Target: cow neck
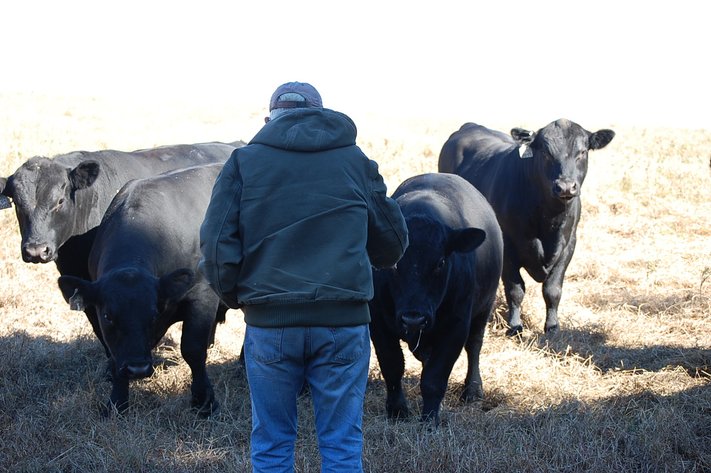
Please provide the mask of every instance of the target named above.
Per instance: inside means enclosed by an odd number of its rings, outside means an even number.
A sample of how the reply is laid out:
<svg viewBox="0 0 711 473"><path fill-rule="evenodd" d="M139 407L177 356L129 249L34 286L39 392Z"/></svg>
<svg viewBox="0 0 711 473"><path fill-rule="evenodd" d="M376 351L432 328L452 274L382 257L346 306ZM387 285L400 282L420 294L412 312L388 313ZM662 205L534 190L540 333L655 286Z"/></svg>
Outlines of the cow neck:
<svg viewBox="0 0 711 473"><path fill-rule="evenodd" d="M101 202L101 199L93 186L79 190L75 192L75 199L76 207L74 227L75 231L73 236L83 234L96 227L100 224L104 212L108 206L108 202Z"/></svg>

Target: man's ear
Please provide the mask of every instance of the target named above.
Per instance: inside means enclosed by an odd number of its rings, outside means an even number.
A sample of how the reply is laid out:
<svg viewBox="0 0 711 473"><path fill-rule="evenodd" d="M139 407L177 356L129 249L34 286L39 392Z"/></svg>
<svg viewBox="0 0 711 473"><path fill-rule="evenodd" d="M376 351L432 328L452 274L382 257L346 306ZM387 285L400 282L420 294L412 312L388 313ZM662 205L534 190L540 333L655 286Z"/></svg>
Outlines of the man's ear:
<svg viewBox="0 0 711 473"><path fill-rule="evenodd" d="M77 277L64 275L58 278L58 285L65 299L69 304L71 310L83 311L88 306L94 304L96 291L93 283Z"/></svg>

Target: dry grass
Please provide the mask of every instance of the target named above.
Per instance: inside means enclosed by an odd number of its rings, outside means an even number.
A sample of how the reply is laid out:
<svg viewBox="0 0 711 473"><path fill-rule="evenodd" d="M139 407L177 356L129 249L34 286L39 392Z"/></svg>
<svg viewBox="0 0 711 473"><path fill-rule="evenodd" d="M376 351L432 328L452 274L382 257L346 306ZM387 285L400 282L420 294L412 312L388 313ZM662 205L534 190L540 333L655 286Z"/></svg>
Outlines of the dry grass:
<svg viewBox="0 0 711 473"><path fill-rule="evenodd" d="M582 124L590 129L613 127L619 134L608 148L592 154L589 174L583 190L584 217L579 229L579 244L567 276L561 308L562 331L553 339L542 335L544 309L539 285L526 278L529 290L523 307L527 329L519 340L506 338L502 322L503 306L500 302L486 336L481 369L487 399L482 404L463 406L456 400L465 372L464 358L457 363L443 407L443 425L431 432L415 421L395 423L385 420L383 383L374 355L365 408L365 466L367 472L576 471L711 471L711 338L711 131L623 128L612 123ZM121 418L101 420L97 408L108 396L109 384L102 380L103 355L82 314L68 311L57 288L55 266L27 266L19 258L19 231L12 211L0 213L0 256L4 264L0 301L0 471L109 471L113 472L206 471L248 471L250 412L246 382L236 363L244 327L240 312L230 312L209 355L209 369L223 409L211 420L200 420L188 409L189 371L177 350L178 326L157 352L163 363L152 378L132 385L132 408ZM7 175L31 155L106 148L131 149L178 142L249 139L259 127L264 110L241 110L237 104L120 103L107 100L0 95L0 174ZM353 116L360 129L359 144L380 165L390 189L412 174L435 171L440 145L462 123L369 116ZM303 400L296 471L319 471L319 461L309 404ZM419 401L419 367L409 357L406 383L411 404ZM489 123L504 130L517 125L538 128L544 123Z"/></svg>

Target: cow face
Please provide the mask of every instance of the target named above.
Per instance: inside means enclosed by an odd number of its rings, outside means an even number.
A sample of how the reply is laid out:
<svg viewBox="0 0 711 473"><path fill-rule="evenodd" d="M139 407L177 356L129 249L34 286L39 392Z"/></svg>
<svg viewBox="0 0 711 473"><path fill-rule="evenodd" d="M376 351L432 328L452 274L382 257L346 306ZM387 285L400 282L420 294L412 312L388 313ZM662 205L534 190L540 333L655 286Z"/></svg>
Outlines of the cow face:
<svg viewBox="0 0 711 473"><path fill-rule="evenodd" d="M79 211L77 207L77 192L90 187L99 175L99 163L92 161L84 161L74 168L67 168L47 158L35 157L26 162L10 177L2 181L2 194L7 199L11 199L14 203L21 234L21 251L24 262L46 263L57 259L57 249L75 234L75 228ZM82 228L81 232L88 230Z"/></svg>
<svg viewBox="0 0 711 473"><path fill-rule="evenodd" d="M535 133L517 128L512 129L511 136L521 145L528 146L530 155L532 155L535 171L532 177L536 182L544 196L567 203L579 196L581 188L587 172L588 162L588 151L603 148L612 140L615 134L612 130L605 129L592 133L584 129L579 125L566 119L561 119L550 124Z"/></svg>
<svg viewBox="0 0 711 473"><path fill-rule="evenodd" d="M485 240L485 231L475 228L469 228L454 230L447 228L430 218L406 218L409 235L409 246L395 268L389 270L389 283L395 307L395 315L400 337L412 346L416 345L422 334L432 330L435 325L437 311L446 295L452 274L455 253L473 252Z"/></svg>
<svg viewBox="0 0 711 473"><path fill-rule="evenodd" d="M161 318L172 311L178 302L194 284L194 273L188 269L182 269L158 278L147 272L131 268L112 271L95 282L91 282L71 276L61 276L58 281L60 288L73 309L82 311L87 304L95 307L102 336L113 360L116 372L121 377L131 379L149 377L153 372L151 350L163 335L168 324L161 324Z"/></svg>

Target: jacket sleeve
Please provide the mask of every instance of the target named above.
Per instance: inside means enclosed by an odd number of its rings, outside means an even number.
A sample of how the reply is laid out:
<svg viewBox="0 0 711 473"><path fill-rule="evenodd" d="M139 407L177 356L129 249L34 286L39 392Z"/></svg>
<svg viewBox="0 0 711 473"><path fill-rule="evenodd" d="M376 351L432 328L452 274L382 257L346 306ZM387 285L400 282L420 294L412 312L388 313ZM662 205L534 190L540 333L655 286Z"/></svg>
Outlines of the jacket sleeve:
<svg viewBox="0 0 711 473"><path fill-rule="evenodd" d="M382 177L379 172L377 163L369 159L368 173L370 188L370 201L369 206L367 251L372 265L378 268L385 268L394 266L404 253L408 245L408 232L404 218L397 202L386 195L387 189Z"/></svg>
<svg viewBox="0 0 711 473"><path fill-rule="evenodd" d="M200 248L202 256L198 264L198 269L204 276L213 290L225 304L232 308L238 308L242 305L237 300L238 279L242 260L242 244L239 233L239 225L240 203L242 184L234 153L222 169L215 182L203 222L200 228Z"/></svg>

